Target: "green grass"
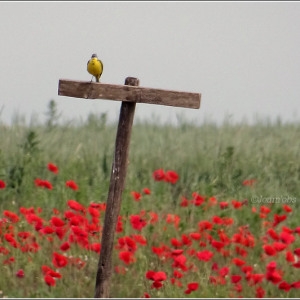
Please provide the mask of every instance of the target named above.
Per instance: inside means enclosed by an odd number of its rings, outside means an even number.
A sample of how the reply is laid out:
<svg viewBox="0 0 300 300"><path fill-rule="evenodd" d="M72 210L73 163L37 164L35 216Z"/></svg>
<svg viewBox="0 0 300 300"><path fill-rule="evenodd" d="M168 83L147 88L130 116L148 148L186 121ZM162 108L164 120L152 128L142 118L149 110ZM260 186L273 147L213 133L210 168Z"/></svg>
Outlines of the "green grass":
<svg viewBox="0 0 300 300"><path fill-rule="evenodd" d="M300 186L300 125L265 122L261 121L251 126L244 123L234 125L225 122L220 127L210 122L199 126L186 122L177 126L141 123L134 124L131 137L129 162L120 215L124 217L123 232L116 235L116 239L133 234L142 234L147 240L147 246L139 246L135 254L136 262L126 266L118 257L118 250L114 251L114 265L124 266L128 270L123 276L114 272L111 283L111 297L141 297L146 291L153 297L229 297L228 285L210 285L206 283L211 274L210 263L203 263L193 256L188 260L199 268L198 272L189 271L182 280L184 288L176 288L167 280L161 290L151 289L151 282L144 276L148 270L165 271L170 279L173 271L170 263L165 263L152 253L151 247L162 243L171 248L170 239L198 231L198 221L209 220L215 215L231 217L236 222L225 230L230 237L243 225L248 225L256 240L256 247L248 251L247 263L254 265L258 273L264 273L266 264L259 261L262 243L260 239L265 233L262 219L250 210L253 205L259 210L262 204L252 204L250 199L280 198L280 203L272 205L272 212L266 220L272 221L275 213L283 215L282 204L287 199L293 199L293 204L289 203L293 210L283 224L293 229L299 226ZM73 245L67 254L82 258L87 263L83 269L77 269L70 265L60 270L63 276L54 287L48 287L43 280L41 265L45 264L52 267L52 251L59 251L61 241L54 237L52 243L34 231L19 212L20 207L42 207L41 217L48 221L53 214L52 208L58 209L62 215L67 208L67 200L73 199L87 207L92 202L105 202L107 197L117 124L108 124L104 115L99 116L91 115L87 122L55 125L54 113L50 113L48 122L44 125L26 125L16 122L11 126L0 125L0 177L8 186L0 191L0 211L9 210L18 214L22 220L14 225L13 232L33 231L42 248L36 253L22 253L19 249L9 246L3 237L8 227L1 226L0 247L4 246L10 250L10 255L0 254L0 263L10 256L15 256L15 263L1 266L0 289L5 297L93 297L98 254ZM220 201L243 200L248 199L249 203L241 209L220 210L219 205L206 210L201 206L180 207L180 203L183 196L191 200L193 191L205 196L207 202L209 197L215 197ZM140 233L132 229L128 219L130 215L138 214L143 210L157 212L160 220L154 225L148 224ZM152 177L153 170L175 170L180 176L176 185L154 181ZM298 291L294 288L288 293L279 289L272 283L266 282L262 285L268 297L295 297ZM285 269L284 280L291 282L300 280L300 271L296 268ZM48 180L53 184L53 190L38 188L33 184L36 178ZM167 214L176 214L182 218L178 229L164 220ZM152 194L143 196L139 203L132 199L131 191L141 192L147 186ZM200 283L200 289L189 295L184 294L186 284L193 281ZM243 282L243 297L255 297L254 289ZM65 187L66 180L75 180L80 190L74 191ZM46 169L49 162L55 163L59 168L59 174L53 174ZM218 263L229 265L231 261L216 252L215 257ZM281 252L274 259L282 268L287 265ZM247 179L256 179L256 183L252 188L241 183ZM293 245L289 246L291 250L300 247L300 238L298 234ZM21 268L25 271L25 278L17 278L14 273ZM238 268L230 264L231 274L238 273ZM218 237L216 228L211 234L214 238ZM193 247L197 251L204 250L193 243ZM101 242L99 232L94 242ZM235 246L227 246L233 250ZM102 224L104 215L100 219Z"/></svg>

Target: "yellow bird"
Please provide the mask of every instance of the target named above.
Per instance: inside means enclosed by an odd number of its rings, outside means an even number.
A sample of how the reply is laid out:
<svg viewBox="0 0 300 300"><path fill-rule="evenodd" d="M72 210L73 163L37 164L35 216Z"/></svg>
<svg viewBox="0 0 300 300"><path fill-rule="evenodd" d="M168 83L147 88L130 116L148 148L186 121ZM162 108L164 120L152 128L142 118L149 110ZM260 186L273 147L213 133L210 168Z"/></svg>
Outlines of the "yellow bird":
<svg viewBox="0 0 300 300"><path fill-rule="evenodd" d="M98 59L97 54L92 54L91 58L87 63L87 71L96 78L96 82L100 82L100 77L103 71L103 65L102 61Z"/></svg>

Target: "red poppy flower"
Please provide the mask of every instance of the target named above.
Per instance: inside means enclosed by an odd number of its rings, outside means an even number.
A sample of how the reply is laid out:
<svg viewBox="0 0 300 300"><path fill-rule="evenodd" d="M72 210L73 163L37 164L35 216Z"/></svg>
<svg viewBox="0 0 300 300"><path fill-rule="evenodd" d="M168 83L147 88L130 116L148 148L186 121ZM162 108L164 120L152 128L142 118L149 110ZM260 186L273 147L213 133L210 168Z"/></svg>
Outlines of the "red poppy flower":
<svg viewBox="0 0 300 300"><path fill-rule="evenodd" d="M60 268L65 267L68 263L68 259L67 257L56 252L54 252L53 255L52 262L55 267Z"/></svg>
<svg viewBox="0 0 300 300"><path fill-rule="evenodd" d="M6 183L2 180L0 180L0 189L4 189L6 187Z"/></svg>
<svg viewBox="0 0 300 300"><path fill-rule="evenodd" d="M283 209L287 212L292 212L293 211L291 207L289 205L285 204L283 204Z"/></svg>
<svg viewBox="0 0 300 300"><path fill-rule="evenodd" d="M158 289L162 287L164 285L160 282L162 281L165 281L167 278L166 273L162 271L155 272L155 271L150 270L146 272L146 278L153 281L151 288L155 288Z"/></svg>
<svg viewBox="0 0 300 300"><path fill-rule="evenodd" d="M179 175L174 171L173 170L170 170L166 171L164 180L167 182L172 183L170 184L175 184L178 180L179 179Z"/></svg>
<svg viewBox="0 0 300 300"><path fill-rule="evenodd" d="M272 256L276 255L277 252L275 248L271 245L263 245L263 247L264 251L267 255Z"/></svg>
<svg viewBox="0 0 300 300"><path fill-rule="evenodd" d="M68 200L67 203L68 206L72 209L76 211L83 211L85 210L83 205L82 205L78 202L75 200Z"/></svg>
<svg viewBox="0 0 300 300"><path fill-rule="evenodd" d="M41 223L41 224L43 223L43 219L33 213L32 213L25 214L25 217L28 223L30 224Z"/></svg>
<svg viewBox="0 0 300 300"><path fill-rule="evenodd" d="M150 195L151 194L151 190L149 188L145 188L144 187L143 192L145 195Z"/></svg>
<svg viewBox="0 0 300 300"><path fill-rule="evenodd" d="M122 216L119 215L118 218L116 226L116 232L119 233L123 231L123 227Z"/></svg>
<svg viewBox="0 0 300 300"><path fill-rule="evenodd" d="M23 278L25 275L24 271L22 270L24 269L20 269L16 272L16 276L20 278Z"/></svg>
<svg viewBox="0 0 300 300"><path fill-rule="evenodd" d="M154 280L154 276L156 272L152 270L148 270L150 271L147 271L145 277L146 275L146 278L150 280Z"/></svg>
<svg viewBox="0 0 300 300"><path fill-rule="evenodd" d="M138 202L139 201L141 200L142 195L138 192L132 191L131 194L134 200Z"/></svg>
<svg viewBox="0 0 300 300"><path fill-rule="evenodd" d="M285 248L286 250L287 245L283 243L279 242L274 242L272 245L276 251L280 252L284 250Z"/></svg>
<svg viewBox="0 0 300 300"><path fill-rule="evenodd" d="M233 224L234 222L233 218L229 217L223 217L222 220L223 218L223 223L224 225L228 225L229 226Z"/></svg>
<svg viewBox="0 0 300 300"><path fill-rule="evenodd" d="M293 267L298 268L300 268L300 261L298 261L298 262L293 264Z"/></svg>
<svg viewBox="0 0 300 300"><path fill-rule="evenodd" d="M267 232L272 239L277 241L279 240L279 236L276 231L272 228L269 228L267 231Z"/></svg>
<svg viewBox="0 0 300 300"><path fill-rule="evenodd" d="M273 227L277 226L278 224L284 221L287 217L286 215L281 215L275 214L274 216Z"/></svg>
<svg viewBox="0 0 300 300"><path fill-rule="evenodd" d="M163 281L167 279L166 273L162 271L157 271L159 272L155 272L155 274L153 276L153 280L156 281Z"/></svg>
<svg viewBox="0 0 300 300"><path fill-rule="evenodd" d="M223 219L221 217L217 216L213 216L212 218L212 222L215 224L222 225L223 223Z"/></svg>
<svg viewBox="0 0 300 300"><path fill-rule="evenodd" d="M246 180L245 180L242 182L243 186L252 186L256 183L256 179L248 179Z"/></svg>
<svg viewBox="0 0 300 300"><path fill-rule="evenodd" d="M137 250L137 246L135 240L129 237L130 236L126 236L118 239L118 246L117 244L116 248L124 251L128 251L133 253Z"/></svg>
<svg viewBox="0 0 300 300"><path fill-rule="evenodd" d="M263 205L263 206L260 207L260 212L264 214L267 214L271 212L271 209L268 207Z"/></svg>
<svg viewBox="0 0 300 300"><path fill-rule="evenodd" d="M192 244L192 240L187 236L189 235L183 234L182 233L181 241L182 239L182 244L187 246L191 246Z"/></svg>
<svg viewBox="0 0 300 300"><path fill-rule="evenodd" d="M47 167L49 171L51 171L53 173L58 174L58 170L59 171L57 166L56 165L52 163L48 163Z"/></svg>
<svg viewBox="0 0 300 300"><path fill-rule="evenodd" d="M67 233L67 229L66 229L62 227L57 227L55 230L55 232L59 239L62 240L66 233Z"/></svg>
<svg viewBox="0 0 300 300"><path fill-rule="evenodd" d="M187 288L187 290L185 290L185 294L189 294L193 291L195 291L199 288L199 284L196 282L190 282L192 283L188 283Z"/></svg>
<svg viewBox="0 0 300 300"><path fill-rule="evenodd" d="M65 225L64 221L58 217L54 216L53 216L50 221L50 222L53 226L60 227L61 227Z"/></svg>
<svg viewBox="0 0 300 300"><path fill-rule="evenodd" d="M147 245L147 241L145 237L141 235L132 235L132 237L134 240L135 241L141 245L143 246Z"/></svg>
<svg viewBox="0 0 300 300"><path fill-rule="evenodd" d="M222 249L225 245L225 243L215 240L212 240L211 243L212 247L213 247L218 250Z"/></svg>
<svg viewBox="0 0 300 300"><path fill-rule="evenodd" d="M295 282L291 283L291 285L289 285L293 288L300 288L300 281Z"/></svg>
<svg viewBox="0 0 300 300"><path fill-rule="evenodd" d="M239 209L243 204L243 202L235 200L232 200L231 202L234 208L235 209Z"/></svg>
<svg viewBox="0 0 300 300"><path fill-rule="evenodd" d="M179 271L178 270L174 270L173 272L173 276L174 278L178 278L178 279L182 278L183 274Z"/></svg>
<svg viewBox="0 0 300 300"><path fill-rule="evenodd" d="M234 283L234 284L239 282L242 278L242 276L238 275L231 275L231 282Z"/></svg>
<svg viewBox="0 0 300 300"><path fill-rule="evenodd" d="M6 241L10 243L10 242L14 242L15 241L14 237L12 233L8 233L4 234L4 237Z"/></svg>
<svg viewBox="0 0 300 300"><path fill-rule="evenodd" d="M239 255L243 257L246 257L248 254L248 252L244 249L242 247L236 246L235 248L235 252Z"/></svg>
<svg viewBox="0 0 300 300"><path fill-rule="evenodd" d="M77 191L79 189L77 184L72 180L68 180L68 182L67 180L65 184L66 186L67 187L68 187L74 190L75 191Z"/></svg>
<svg viewBox="0 0 300 300"><path fill-rule="evenodd" d="M34 180L35 185L38 187L46 188L50 190L54 189L53 188L52 184L49 181L45 180L43 180L38 178Z"/></svg>
<svg viewBox="0 0 300 300"><path fill-rule="evenodd" d="M213 252L212 252L208 250L205 250L197 252L197 258L200 260L205 261L209 261L213 256L214 255Z"/></svg>
<svg viewBox="0 0 300 300"><path fill-rule="evenodd" d="M180 205L182 207L187 207L189 204L188 198L187 200L185 197L180 198L182 199Z"/></svg>
<svg viewBox="0 0 300 300"><path fill-rule="evenodd" d="M201 206L205 201L205 197L195 192L192 193L193 200L192 198L191 203L195 205L196 206Z"/></svg>
<svg viewBox="0 0 300 300"><path fill-rule="evenodd" d="M99 243L93 243L89 245L88 249L90 249L90 250L95 252L99 254L101 250L101 244Z"/></svg>
<svg viewBox="0 0 300 300"><path fill-rule="evenodd" d="M42 265L41 268L44 275L46 275L49 271L53 271L52 270L49 266L45 265Z"/></svg>
<svg viewBox="0 0 300 300"><path fill-rule="evenodd" d="M150 224L155 224L158 220L158 214L154 212L151 211L148 213L150 217Z"/></svg>
<svg viewBox="0 0 300 300"><path fill-rule="evenodd" d="M7 265L11 264L15 262L15 257L12 256L10 257L2 262L4 263L2 264L6 265L7 263Z"/></svg>
<svg viewBox="0 0 300 300"><path fill-rule="evenodd" d="M265 274L261 274L257 273L255 274L251 274L251 279L255 285L256 284L262 282L263 278L264 280Z"/></svg>
<svg viewBox="0 0 300 300"><path fill-rule="evenodd" d="M133 229L140 231L141 230L147 225L147 222L138 215L131 215L130 217L130 221Z"/></svg>
<svg viewBox="0 0 300 300"><path fill-rule="evenodd" d="M237 266L241 266L245 264L246 262L244 260L237 258L233 258L232 261L232 263L236 265Z"/></svg>
<svg viewBox="0 0 300 300"><path fill-rule="evenodd" d="M181 247L182 246L182 242L179 240L175 238L171 238L171 242L172 246L177 247Z"/></svg>
<svg viewBox="0 0 300 300"><path fill-rule="evenodd" d="M293 253L290 251L286 251L286 253L285 257L287 262L295 263L293 262L295 262L295 258Z"/></svg>
<svg viewBox="0 0 300 300"><path fill-rule="evenodd" d="M217 284L217 278L214 276L209 276L209 282L215 285Z"/></svg>
<svg viewBox="0 0 300 300"><path fill-rule="evenodd" d="M199 240L201 238L201 234L196 232L193 232L188 235L194 240Z"/></svg>
<svg viewBox="0 0 300 300"><path fill-rule="evenodd" d="M206 220L202 220L204 221L201 221L198 223L198 227L200 231L209 230L211 230L213 228L213 224Z"/></svg>
<svg viewBox="0 0 300 300"><path fill-rule="evenodd" d="M241 268L241 269L245 274L250 273L253 271L253 267L249 265L243 265Z"/></svg>
<svg viewBox="0 0 300 300"><path fill-rule="evenodd" d="M55 286L56 284L56 283L55 279L51 276L47 274L44 276L44 279L45 283L49 286Z"/></svg>
<svg viewBox="0 0 300 300"><path fill-rule="evenodd" d="M39 232L43 234L51 234L56 231L51 227L49 226L46 226L39 231Z"/></svg>
<svg viewBox="0 0 300 300"><path fill-rule="evenodd" d="M271 261L271 263L270 261L266 267L267 270L270 271L274 271L276 269L277 265L277 263L275 261Z"/></svg>
<svg viewBox="0 0 300 300"><path fill-rule="evenodd" d="M283 225L282 227L282 231L285 232L292 234L294 233L294 230L288 227Z"/></svg>
<svg viewBox="0 0 300 300"><path fill-rule="evenodd" d="M300 236L300 226L298 226L298 227L294 229L294 233L298 233Z"/></svg>
<svg viewBox="0 0 300 300"><path fill-rule="evenodd" d="M149 294L145 292L143 296L143 298L151 298L150 294Z"/></svg>
<svg viewBox="0 0 300 300"><path fill-rule="evenodd" d="M229 272L229 268L227 267L222 267L222 268L218 270L218 272L221 277L225 277Z"/></svg>
<svg viewBox="0 0 300 300"><path fill-rule="evenodd" d="M13 223L17 223L19 220L19 216L13 212L6 210L4 210L3 213L4 216L8 218L9 218L9 220Z"/></svg>
<svg viewBox="0 0 300 300"><path fill-rule="evenodd" d="M289 292L290 288L291 290L291 285L286 282L287 281L282 281L278 286L278 288L287 292Z"/></svg>
<svg viewBox="0 0 300 300"><path fill-rule="evenodd" d="M65 251L69 250L70 249L70 245L68 241L65 242L60 246L60 250Z"/></svg>
<svg viewBox="0 0 300 300"><path fill-rule="evenodd" d="M99 218L100 214L100 211L97 209L90 206L89 205L88 210L89 214L94 218L97 218L95 219Z"/></svg>
<svg viewBox="0 0 300 300"><path fill-rule="evenodd" d="M180 216L179 216L175 214L167 214L166 218L166 222L169 223L174 223L175 228L179 228L178 227L180 220Z"/></svg>
<svg viewBox="0 0 300 300"><path fill-rule="evenodd" d="M78 226L71 226L71 229L73 233L77 236L81 238L87 238L88 236L88 232L85 231L85 230Z"/></svg>
<svg viewBox="0 0 300 300"><path fill-rule="evenodd" d="M219 204L221 209L224 209L228 207L229 205L229 203L227 202L220 202Z"/></svg>
<svg viewBox="0 0 300 300"><path fill-rule="evenodd" d="M123 261L124 261L125 264L129 264L134 263L136 259L135 258L133 253L128 251L123 251L119 253L119 258Z"/></svg>
<svg viewBox="0 0 300 300"><path fill-rule="evenodd" d="M187 285L189 290L195 291L199 288L199 284L196 282L192 282Z"/></svg>
<svg viewBox="0 0 300 300"><path fill-rule="evenodd" d="M165 174L163 169L157 169L159 170L155 170L152 175L155 181L161 181L165 180Z"/></svg>
<svg viewBox="0 0 300 300"><path fill-rule="evenodd" d="M0 254L6 255L10 253L10 252L7 248L0 246Z"/></svg>
<svg viewBox="0 0 300 300"><path fill-rule="evenodd" d="M164 285L159 281L154 281L152 284L151 288L159 289Z"/></svg>
<svg viewBox="0 0 300 300"><path fill-rule="evenodd" d="M256 290L255 297L258 298L264 298L265 292L263 288L262 287L258 287Z"/></svg>
<svg viewBox="0 0 300 300"><path fill-rule="evenodd" d="M170 250L167 246L163 245L160 247L154 247L153 245L151 249L153 253L160 257L162 257L171 256L170 251Z"/></svg>
<svg viewBox="0 0 300 300"><path fill-rule="evenodd" d="M282 281L282 277L280 273L276 270L272 270L274 271L268 271L266 274L266 280L270 281L274 284L277 284Z"/></svg>
<svg viewBox="0 0 300 300"><path fill-rule="evenodd" d="M299 258L300 256L300 248L296 248L295 250L294 248L294 254L298 256Z"/></svg>
<svg viewBox="0 0 300 300"><path fill-rule="evenodd" d="M47 273L47 275L48 275L54 278L62 278L62 275L60 273L53 270L49 270Z"/></svg>
<svg viewBox="0 0 300 300"><path fill-rule="evenodd" d="M216 197L211 197L207 200L209 201L209 206L213 206L217 204L218 200L217 201Z"/></svg>
<svg viewBox="0 0 300 300"><path fill-rule="evenodd" d="M173 262L172 267L175 268L179 268L184 271L187 271L188 269L186 265L186 261L187 259L185 255L181 254L182 255L177 255L173 257Z"/></svg>
<svg viewBox="0 0 300 300"><path fill-rule="evenodd" d="M281 241L286 244L290 244L294 242L295 241L295 237L291 234L286 232L281 232L279 236Z"/></svg>

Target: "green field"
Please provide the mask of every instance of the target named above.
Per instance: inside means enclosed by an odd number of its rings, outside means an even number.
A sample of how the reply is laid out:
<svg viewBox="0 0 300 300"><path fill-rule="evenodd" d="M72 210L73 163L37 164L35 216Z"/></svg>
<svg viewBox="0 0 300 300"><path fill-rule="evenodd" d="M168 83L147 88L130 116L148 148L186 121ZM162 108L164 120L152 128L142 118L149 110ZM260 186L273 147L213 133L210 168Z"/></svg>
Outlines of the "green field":
<svg viewBox="0 0 300 300"><path fill-rule="evenodd" d="M114 269L111 284L111 297L174 297L299 297L300 291L300 184L300 124L283 124L279 121L274 123L261 120L250 126L245 123L235 124L224 122L221 126L208 122L198 126L186 121L177 126L138 122L133 126L127 175L120 215L120 226L116 235L113 261ZM104 218L103 205L106 201L117 125L106 123L106 115L90 115L86 122L66 122L57 126L54 112L50 109L47 123L26 125L16 121L10 126L0 125L0 181L6 184L0 190L0 263L1 267L0 286L0 297L93 297L101 236L101 228ZM158 169L175 171L180 176L175 183L155 180L152 173ZM135 229L130 221L133 216L139 216L143 225L140 230ZM65 256L65 265L53 260L53 252ZM35 179L46 180L53 188L41 187ZM59 170L56 175L47 168L49 162L55 164ZM78 185L77 190L66 186L66 182L71 180ZM81 204L82 209L71 207L69 199ZM61 226L54 225L53 216L63 221ZM132 192L140 193L141 200L135 201ZM71 248L61 251L61 245L67 242ZM144 188L149 189L150 194L145 193ZM277 263L272 269L272 261ZM155 274L148 271L160 272Z"/></svg>

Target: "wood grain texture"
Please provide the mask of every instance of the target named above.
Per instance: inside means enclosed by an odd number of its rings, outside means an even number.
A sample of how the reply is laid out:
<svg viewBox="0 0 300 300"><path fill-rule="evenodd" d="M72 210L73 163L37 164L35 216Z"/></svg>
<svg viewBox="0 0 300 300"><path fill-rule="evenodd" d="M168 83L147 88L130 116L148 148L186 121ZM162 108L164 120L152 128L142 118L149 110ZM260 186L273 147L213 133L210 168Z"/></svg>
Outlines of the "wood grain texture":
<svg viewBox="0 0 300 300"><path fill-rule="evenodd" d="M122 194L124 188L126 176L130 139L136 103L134 102L122 102L120 113L115 145L115 150L111 173L110 184L106 206L104 225L102 233L100 258L99 258L95 290L95 298L109 298L110 280L112 273L112 258L115 230L121 206ZM133 84L138 85L139 81L135 78L129 77L125 79L125 84Z"/></svg>
<svg viewBox="0 0 300 300"><path fill-rule="evenodd" d="M65 79L59 79L58 95L78 98L91 99L101 99L128 102L142 103L162 105L168 106L189 108L198 109L200 108L201 94L197 93L184 92L168 90L148 88L144 87L124 85L118 85L89 82L67 80Z"/></svg>

